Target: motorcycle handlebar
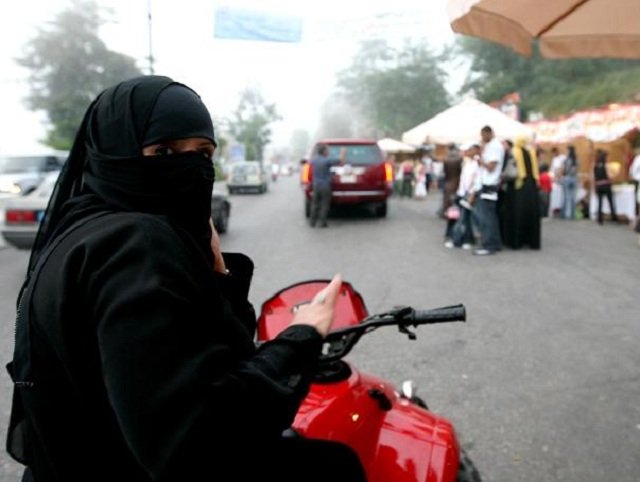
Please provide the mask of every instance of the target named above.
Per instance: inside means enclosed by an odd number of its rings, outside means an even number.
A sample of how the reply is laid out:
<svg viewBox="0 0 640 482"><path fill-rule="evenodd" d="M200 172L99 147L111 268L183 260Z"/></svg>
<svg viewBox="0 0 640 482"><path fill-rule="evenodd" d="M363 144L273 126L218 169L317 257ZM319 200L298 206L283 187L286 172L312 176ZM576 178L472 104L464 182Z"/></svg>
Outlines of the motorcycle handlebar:
<svg viewBox="0 0 640 482"><path fill-rule="evenodd" d="M428 310L414 310L411 316L411 321L417 324L425 324L446 322L455 321L466 321L466 310L463 304L456 305Z"/></svg>
<svg viewBox="0 0 640 482"><path fill-rule="evenodd" d="M337 329L330 332L325 339L326 352L321 357L321 361L330 362L346 356L358 341L362 335L383 326L398 326L399 330L414 340L415 336L407 327L420 325L459 321L466 321L466 310L463 304L458 304L429 310L415 310L410 307L398 307L389 312L371 316L363 320L360 324Z"/></svg>

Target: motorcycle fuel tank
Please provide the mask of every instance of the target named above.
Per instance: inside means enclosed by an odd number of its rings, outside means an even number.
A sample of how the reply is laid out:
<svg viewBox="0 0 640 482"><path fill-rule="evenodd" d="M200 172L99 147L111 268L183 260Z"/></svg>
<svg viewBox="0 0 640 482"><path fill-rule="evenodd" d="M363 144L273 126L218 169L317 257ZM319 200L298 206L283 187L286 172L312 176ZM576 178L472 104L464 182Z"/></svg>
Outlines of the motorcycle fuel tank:
<svg viewBox="0 0 640 482"><path fill-rule="evenodd" d="M297 432L308 437L339 441L352 447L358 454L365 468L368 482L455 482L458 466L459 447L454 428L450 422L400 396L390 384L375 377L359 373L352 367L350 377L337 383L314 383L296 416L294 427Z"/></svg>

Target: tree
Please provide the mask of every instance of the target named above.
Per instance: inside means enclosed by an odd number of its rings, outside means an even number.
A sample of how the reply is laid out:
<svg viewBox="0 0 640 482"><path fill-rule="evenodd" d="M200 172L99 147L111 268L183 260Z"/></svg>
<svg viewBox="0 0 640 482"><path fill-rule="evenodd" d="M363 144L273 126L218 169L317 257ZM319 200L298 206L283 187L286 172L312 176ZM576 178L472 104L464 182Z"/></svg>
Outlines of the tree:
<svg viewBox="0 0 640 482"><path fill-rule="evenodd" d="M52 22L45 27L39 29L37 35L26 44L24 54L16 60L18 64L30 70L29 80L30 93L26 99L27 106L32 110L45 110L50 125L44 143L57 149L68 149L71 145L84 113L91 101L104 89L118 82L141 74L132 58L109 50L97 34L103 22L97 6L92 0L74 0L70 8L58 14Z"/></svg>
<svg viewBox="0 0 640 482"><path fill-rule="evenodd" d="M431 117L448 106L448 94L444 86L445 75L440 66L441 58L432 53L426 44L405 43L401 48L393 48L380 38L364 42L349 67L341 72L338 77L338 88L347 101L360 112L363 118L367 119L377 137L399 137L402 132Z"/></svg>
<svg viewBox="0 0 640 482"><path fill-rule="evenodd" d="M261 93L257 90L253 88L246 88L241 92L238 106L232 117L227 120L227 123L230 134L240 143L244 144L247 159L262 161L264 147L270 142L272 133L269 125L281 118L276 109L275 104L267 104Z"/></svg>
<svg viewBox="0 0 640 482"><path fill-rule="evenodd" d="M471 59L470 75L462 88L463 92L473 90L480 99L489 102L501 99L505 95L516 91L521 95L523 110L537 110L549 115L563 113L581 108L598 106L609 102L629 100L640 91L637 86L640 82L640 61L605 59L579 59L557 60L542 58L538 50L529 58L521 56L504 46L470 37L462 37L457 43L457 51Z"/></svg>

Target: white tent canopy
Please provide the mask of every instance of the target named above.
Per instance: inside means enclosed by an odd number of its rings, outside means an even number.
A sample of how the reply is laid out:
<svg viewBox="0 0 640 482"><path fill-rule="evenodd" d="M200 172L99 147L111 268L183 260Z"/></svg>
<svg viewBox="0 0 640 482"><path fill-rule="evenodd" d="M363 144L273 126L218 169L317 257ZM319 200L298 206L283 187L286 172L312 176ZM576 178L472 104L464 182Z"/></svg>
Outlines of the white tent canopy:
<svg viewBox="0 0 640 482"><path fill-rule="evenodd" d="M410 153L415 152L416 148L412 146L391 138L385 138L377 141L378 145L382 151L389 153Z"/></svg>
<svg viewBox="0 0 640 482"><path fill-rule="evenodd" d="M480 131L483 126L487 125L491 127L498 138L503 139L513 139L524 136L530 139L534 136L532 129L524 124L514 120L500 111L475 99L469 98L445 110L423 123L403 133L402 141L409 144L418 145L426 144L471 143L480 141Z"/></svg>

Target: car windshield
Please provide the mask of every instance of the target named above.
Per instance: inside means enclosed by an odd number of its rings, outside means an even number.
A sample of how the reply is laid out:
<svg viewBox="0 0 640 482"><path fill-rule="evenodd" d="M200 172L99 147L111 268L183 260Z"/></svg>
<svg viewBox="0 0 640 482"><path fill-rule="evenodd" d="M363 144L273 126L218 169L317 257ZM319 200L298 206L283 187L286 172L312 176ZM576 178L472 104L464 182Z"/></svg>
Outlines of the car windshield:
<svg viewBox="0 0 640 482"><path fill-rule="evenodd" d="M17 156L13 157L4 157L0 158L0 174L14 174L28 172L40 172L46 170L47 167L58 166L55 158L47 156Z"/></svg>
<svg viewBox="0 0 640 482"><path fill-rule="evenodd" d="M234 174L240 175L244 175L257 174L258 172L259 166L256 164L241 164L234 166L233 170Z"/></svg>
<svg viewBox="0 0 640 482"><path fill-rule="evenodd" d="M329 158L339 158L341 149L346 148L346 161L352 164L376 164L383 161L382 154L379 148L375 145L367 144L357 145L340 145L337 144L329 146Z"/></svg>

